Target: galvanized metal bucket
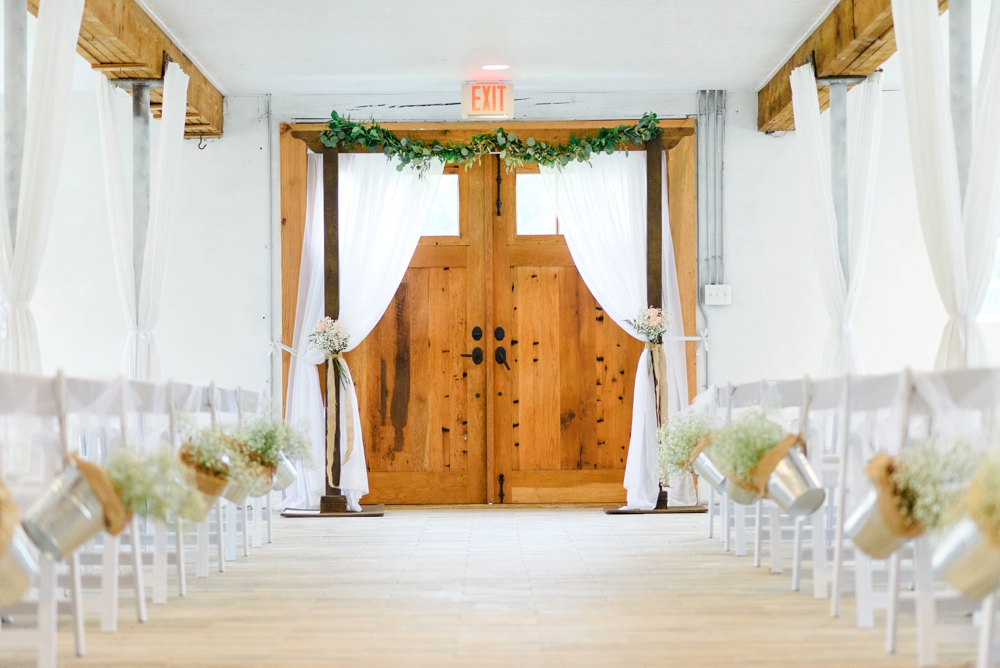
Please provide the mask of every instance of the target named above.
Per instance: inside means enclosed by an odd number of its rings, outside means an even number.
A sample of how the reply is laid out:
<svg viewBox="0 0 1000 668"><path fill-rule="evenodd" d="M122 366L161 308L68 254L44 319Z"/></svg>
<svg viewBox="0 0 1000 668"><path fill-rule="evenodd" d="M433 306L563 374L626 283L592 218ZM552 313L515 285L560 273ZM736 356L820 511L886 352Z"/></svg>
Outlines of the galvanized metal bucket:
<svg viewBox="0 0 1000 668"><path fill-rule="evenodd" d="M1000 585L1000 550L985 538L974 521L966 517L955 525L935 551L932 562L935 572L942 576L967 599L978 600L995 591Z"/></svg>
<svg viewBox="0 0 1000 668"><path fill-rule="evenodd" d="M752 491L748 491L736 485L727 478L725 481L725 492L733 501L742 505L753 505L758 499L757 495Z"/></svg>
<svg viewBox="0 0 1000 668"><path fill-rule="evenodd" d="M88 480L74 465L70 464L26 513L22 522L25 531L38 548L58 561L70 556L74 550L104 529L105 521L103 505L93 491Z"/></svg>
<svg viewBox="0 0 1000 668"><path fill-rule="evenodd" d="M777 503L780 508L793 517L810 515L820 507L825 499L825 492L820 481L801 448L797 446L790 449L780 461L768 478L766 488L766 496Z"/></svg>
<svg viewBox="0 0 1000 668"><path fill-rule="evenodd" d="M898 536L891 532L878 511L876 491L872 490L855 509L848 518L844 526L844 532L853 542L856 547L866 554L874 558L883 559L888 557L906 542L907 538Z"/></svg>
<svg viewBox="0 0 1000 668"><path fill-rule="evenodd" d="M274 491L282 491L291 485L297 477L297 472L291 461L281 452L281 460L277 467L273 484L271 488Z"/></svg>
<svg viewBox="0 0 1000 668"><path fill-rule="evenodd" d="M260 497L270 492L272 488L274 479L274 474L269 475L253 479L251 482L248 495L252 497Z"/></svg>
<svg viewBox="0 0 1000 668"><path fill-rule="evenodd" d="M726 489L726 477L709 457L706 452L701 452L692 463L692 470L699 478L705 480L720 493L724 493Z"/></svg>
<svg viewBox="0 0 1000 668"><path fill-rule="evenodd" d="M19 602L30 587L37 584L39 573L39 566L29 547L29 539L19 525L15 530L11 542L4 555L0 560L0 609L4 609L14 605Z"/></svg>
<svg viewBox="0 0 1000 668"><path fill-rule="evenodd" d="M240 477L236 478L232 478L222 495L226 499L238 505L243 503L249 494L253 485L253 480Z"/></svg>

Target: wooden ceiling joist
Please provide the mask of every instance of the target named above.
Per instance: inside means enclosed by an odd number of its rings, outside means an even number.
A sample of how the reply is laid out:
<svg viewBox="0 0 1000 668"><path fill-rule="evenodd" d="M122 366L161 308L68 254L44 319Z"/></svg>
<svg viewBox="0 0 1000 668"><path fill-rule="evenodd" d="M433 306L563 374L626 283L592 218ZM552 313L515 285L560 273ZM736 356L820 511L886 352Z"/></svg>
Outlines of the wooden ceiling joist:
<svg viewBox="0 0 1000 668"><path fill-rule="evenodd" d="M868 76L884 63L896 50L891 7L891 0L840 0L837 6L758 93L758 130L764 132L794 130L790 77L791 71L814 58L817 77L848 76ZM829 90L824 87L819 89L821 111L829 107ZM939 0L940 12L947 10L947 0Z"/></svg>
<svg viewBox="0 0 1000 668"><path fill-rule="evenodd" d="M223 96L196 66L169 38L134 0L86 0L78 43L78 51L91 65L111 79L144 78L162 78L166 59L178 63L190 79L188 93L185 137L220 137L223 130ZM158 107L162 104L162 89L150 89L150 100L158 106L153 107L153 117L159 117ZM39 0L28 0L28 9L37 17Z"/></svg>

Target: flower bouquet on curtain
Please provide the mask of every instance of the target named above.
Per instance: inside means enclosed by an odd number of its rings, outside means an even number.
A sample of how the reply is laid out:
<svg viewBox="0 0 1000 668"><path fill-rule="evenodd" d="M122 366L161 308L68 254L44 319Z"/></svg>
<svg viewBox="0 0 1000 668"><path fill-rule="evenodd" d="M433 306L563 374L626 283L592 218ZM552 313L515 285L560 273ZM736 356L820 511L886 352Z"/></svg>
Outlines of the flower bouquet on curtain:
<svg viewBox="0 0 1000 668"><path fill-rule="evenodd" d="M939 440L925 439L904 447L895 458L883 452L874 456L865 467L865 474L872 482L873 488L846 520L844 531L857 548L874 558L885 559L906 542L955 519L959 515L962 495L968 487L976 466L975 458L967 443L942 444Z"/></svg>
<svg viewBox="0 0 1000 668"><path fill-rule="evenodd" d="M663 481L681 481L674 496L686 492L685 486L689 484L691 492L695 490L692 465L697 444L709 434L711 427L711 418L706 415L686 411L672 415L658 430L660 476ZM698 497L694 491L695 501Z"/></svg>
<svg viewBox="0 0 1000 668"><path fill-rule="evenodd" d="M933 559L933 568L967 599L980 599L993 592L1000 586L1000 451L994 449L987 461L979 467L958 506L965 514L950 531L936 549Z"/></svg>
<svg viewBox="0 0 1000 668"><path fill-rule="evenodd" d="M784 511L793 516L809 515L819 508L825 498L820 480L806 458L805 442L800 434L787 434L781 426L771 421L763 413L752 411L733 423L714 432L711 448L713 459L726 476L726 491L734 501L746 505L752 504L759 498L768 498L776 502Z"/></svg>
<svg viewBox="0 0 1000 668"><path fill-rule="evenodd" d="M651 362L656 400L657 427L665 424L668 414L669 398L667 384L667 370L666 355L662 345L664 335L673 318L671 312L651 306L638 312L634 320L625 321L638 332L648 338L645 347L651 352Z"/></svg>
<svg viewBox="0 0 1000 668"><path fill-rule="evenodd" d="M328 388L344 386L344 410L348 416L353 416L352 393L347 386L349 375L343 356L349 345L350 333L345 325L327 316L317 324L309 338L311 347L321 351L329 361L328 378ZM327 409L328 433L336 432L339 413L337 404L339 392L328 391ZM328 437L326 454L327 476L327 484L332 487L336 486L333 474L333 465L337 451L336 439ZM344 423L346 428L343 440L347 445L347 449L341 458L344 463L350 458L354 444L354 420L349 417Z"/></svg>
<svg viewBox="0 0 1000 668"><path fill-rule="evenodd" d="M178 457L191 492L178 513L184 519L198 523L204 521L217 498L222 495L230 481L232 470L223 431L218 428L205 428L185 437L184 442L178 453Z"/></svg>
<svg viewBox="0 0 1000 668"><path fill-rule="evenodd" d="M37 583L39 572L38 562L28 548L28 539L21 528L17 506L2 479L0 479L0 609L5 609L19 602L30 587Z"/></svg>

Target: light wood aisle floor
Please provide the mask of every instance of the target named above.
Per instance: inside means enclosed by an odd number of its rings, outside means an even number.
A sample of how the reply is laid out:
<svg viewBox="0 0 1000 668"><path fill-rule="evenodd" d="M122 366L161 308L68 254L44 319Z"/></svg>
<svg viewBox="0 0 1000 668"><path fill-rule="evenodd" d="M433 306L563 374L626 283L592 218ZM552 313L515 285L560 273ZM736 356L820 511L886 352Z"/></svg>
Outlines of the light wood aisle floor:
<svg viewBox="0 0 1000 668"><path fill-rule="evenodd" d="M853 604L848 598L842 619L829 618L828 601L789 591L789 577L754 568L752 559L723 554L719 541L705 538L705 515L606 516L597 508L456 508L391 509L383 519L275 519L275 541L207 579L190 580L188 597L150 608L148 623L137 624L124 600L119 634L100 634L96 616L87 619L88 657L74 659L68 617L61 620L59 665L103 667L306 666L627 666L916 666L912 617L903 615L899 656L883 654L883 630L857 630L853 624ZM971 659L972 647L943 654L944 666ZM0 658L0 665L19 668L34 665L25 654Z"/></svg>

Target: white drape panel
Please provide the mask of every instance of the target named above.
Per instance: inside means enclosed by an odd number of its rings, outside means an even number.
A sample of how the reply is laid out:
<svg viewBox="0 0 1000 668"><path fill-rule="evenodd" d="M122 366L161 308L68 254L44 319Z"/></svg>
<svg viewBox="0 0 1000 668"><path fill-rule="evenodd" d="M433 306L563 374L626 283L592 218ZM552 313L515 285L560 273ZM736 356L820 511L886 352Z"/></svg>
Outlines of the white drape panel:
<svg viewBox="0 0 1000 668"><path fill-rule="evenodd" d="M688 407L688 386L686 342L682 340L685 335L673 243L670 226L669 203L667 184L667 159L664 151L661 170L662 176L662 267L663 307L673 314L673 320L665 335L663 345L667 361L667 380L669 400L668 409L670 416ZM687 506L697 504L697 493L693 478L689 472L671 476L667 483L669 487L668 506Z"/></svg>
<svg viewBox="0 0 1000 668"><path fill-rule="evenodd" d="M944 369L986 366L990 359L977 317L983 306L994 266L1000 222L997 187L1000 163L1000 114L995 113L1000 103L1000 50L997 39L1000 28L1000 3L992 3L986 45L977 89L973 148L964 205L961 198L954 137L949 100L948 76L941 39L937 7L933 0L892 0L897 45L899 49L920 222L937 287L949 317L937 355L936 368Z"/></svg>
<svg viewBox="0 0 1000 668"><path fill-rule="evenodd" d="M338 320L347 327L351 337L349 351L359 345L380 320L399 286L418 243L421 232L441 180L443 162L432 160L429 168L422 176L410 167L397 171L398 160L390 162L380 154L343 154L339 155L339 214L340 310ZM342 406L350 405L352 411L340 410L341 434L347 434L346 420L354 420L354 445L342 443L342 457L351 449L351 456L341 463L341 487L352 510L360 510L359 499L369 491L357 394L348 368L346 390L351 396Z"/></svg>
<svg viewBox="0 0 1000 668"><path fill-rule="evenodd" d="M628 333L638 339L646 340L624 321L634 318L640 309L647 307L646 273L646 170L644 154L621 151L608 155L595 155L589 163L571 163L561 170L542 166L540 170L575 264L584 281L604 311ZM627 493L627 509L653 509L658 498L658 475L655 396L650 352L645 349L639 359L634 391L631 433L624 483Z"/></svg>
<svg viewBox="0 0 1000 668"><path fill-rule="evenodd" d="M824 350L823 375L838 375L846 372L863 373L864 365L851 319L855 310L862 283L869 241L876 166L881 126L881 72L874 72L865 83L855 88L856 103L851 124L855 129L848 148L849 190L848 219L849 257L849 283L845 281L839 258L838 228L832 192L829 142L821 122L818 94L812 65L805 65L794 70L791 75L796 138L801 166L810 200L814 203L813 220L814 256L827 309L831 321Z"/></svg>
<svg viewBox="0 0 1000 668"><path fill-rule="evenodd" d="M102 73L95 73L107 199L112 237L112 248L121 299L129 332L122 362L122 371L132 378L146 380L159 376L159 362L154 330L158 318L160 300L162 296L169 241L170 221L182 148L189 78L176 63L170 63L165 74L162 113L156 162L152 172L151 210L144 253L143 270L137 304L133 255L133 224L126 205L126 189L114 102L114 87Z"/></svg>
<svg viewBox="0 0 1000 668"><path fill-rule="evenodd" d="M309 435L311 446L311 461L307 467L297 461L298 477L286 491L282 506L286 508L314 509L319 507L320 498L325 492L325 442L326 432L324 404L321 390L318 365L325 359L321 352L310 348L309 337L315 324L323 318L325 309L324 259L323 158L322 154L310 154L308 158L306 212L304 235L298 284L296 311L291 347L295 352L291 355L285 404L285 421L291 426L305 429Z"/></svg>
<svg viewBox="0 0 1000 668"><path fill-rule="evenodd" d="M6 334L2 348L3 369L29 373L41 373L41 361L35 322L29 306L33 296L54 213L55 195L63 160L70 101L73 68L84 0L45 0L39 7L37 35L27 107L27 117L15 240L11 238L5 195L0 192L0 287L6 312Z"/></svg>

